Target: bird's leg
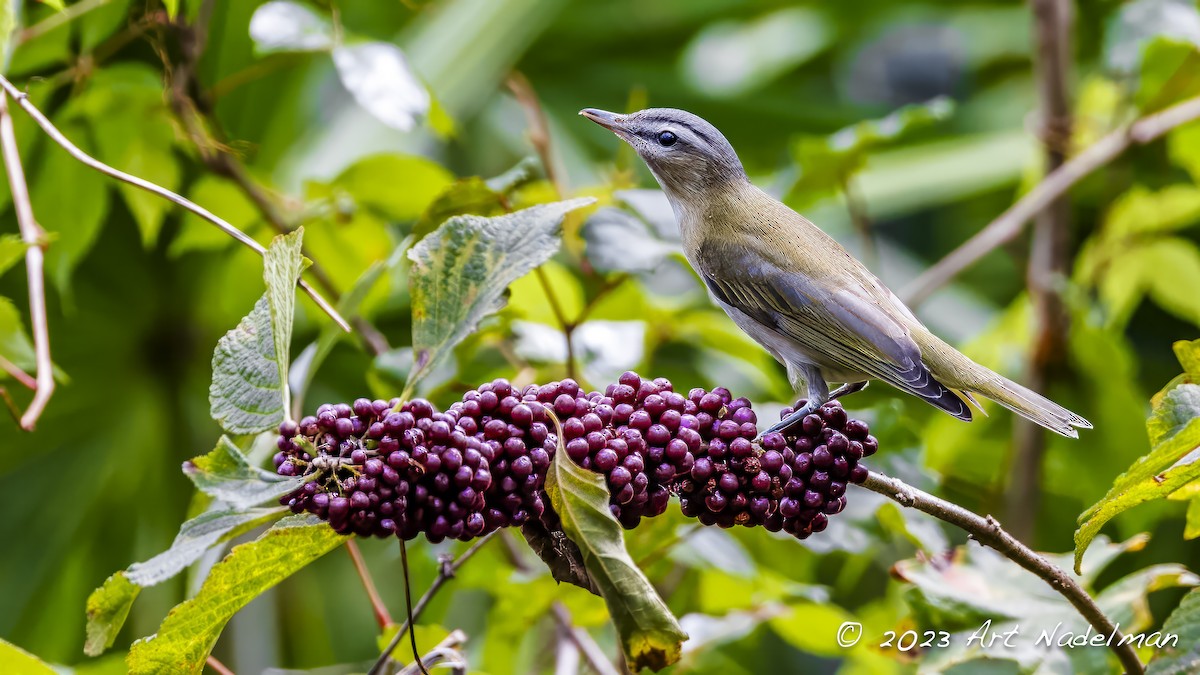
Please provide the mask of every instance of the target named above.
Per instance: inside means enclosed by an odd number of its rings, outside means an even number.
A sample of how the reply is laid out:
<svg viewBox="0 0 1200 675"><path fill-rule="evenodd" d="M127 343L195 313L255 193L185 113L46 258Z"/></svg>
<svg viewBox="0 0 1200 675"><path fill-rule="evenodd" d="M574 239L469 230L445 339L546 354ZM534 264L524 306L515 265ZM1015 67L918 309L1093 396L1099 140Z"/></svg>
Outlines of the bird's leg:
<svg viewBox="0 0 1200 675"><path fill-rule="evenodd" d="M821 387L826 390L823 395L815 395L811 388L806 404L763 433L784 432L801 422L805 416L814 412L827 401L834 400L863 390L869 385L868 381L845 383L832 392L828 392L827 388Z"/></svg>
<svg viewBox="0 0 1200 675"><path fill-rule="evenodd" d="M783 432L799 423L805 417L813 412L830 399L830 395L827 383L817 367L810 366L804 366L800 373L804 379L807 389L807 400L805 404L763 433Z"/></svg>

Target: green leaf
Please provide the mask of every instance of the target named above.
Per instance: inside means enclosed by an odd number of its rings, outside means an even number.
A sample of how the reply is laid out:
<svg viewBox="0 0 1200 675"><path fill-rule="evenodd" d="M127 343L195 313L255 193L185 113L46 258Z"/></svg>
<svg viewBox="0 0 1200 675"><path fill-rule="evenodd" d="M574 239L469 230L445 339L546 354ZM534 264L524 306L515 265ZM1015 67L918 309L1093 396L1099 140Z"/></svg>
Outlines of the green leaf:
<svg viewBox="0 0 1200 675"><path fill-rule="evenodd" d="M0 235L0 276L2 276L20 260L24 257L27 247L22 239L18 234L8 234Z"/></svg>
<svg viewBox="0 0 1200 675"><path fill-rule="evenodd" d="M485 216L497 216L504 212L503 195L493 189L486 180L479 177L469 177L456 182L442 191L426 209L413 229L412 236L414 241L419 241L452 216L467 214Z"/></svg>
<svg viewBox="0 0 1200 675"><path fill-rule="evenodd" d="M1153 412L1146 423L1152 447L1157 445L1180 432L1200 416L1200 384L1182 383L1172 388L1154 401Z"/></svg>
<svg viewBox="0 0 1200 675"><path fill-rule="evenodd" d="M10 299L0 296L0 356L6 359L21 368L26 369L33 367L35 361L33 345L25 331L20 312Z"/></svg>
<svg viewBox="0 0 1200 675"><path fill-rule="evenodd" d="M173 20L178 14L180 3L181 0L162 0L163 4L167 11L168 17Z"/></svg>
<svg viewBox="0 0 1200 675"><path fill-rule="evenodd" d="M407 393L444 358L452 348L473 331L480 320L503 307L503 294L508 285L550 258L559 249L560 241L557 231L564 214L595 202L590 197L536 206L500 217L457 216L451 219L410 249L410 291L412 299L415 366L410 373L406 387Z"/></svg>
<svg viewBox="0 0 1200 675"><path fill-rule="evenodd" d="M228 180L205 174L190 185L187 195L193 202L209 208L235 227L245 232L250 230L261 218L257 208L235 184ZM234 240L218 228L188 210L183 215L180 229L171 242L168 251L171 256L179 256L190 251L222 249L234 244Z"/></svg>
<svg viewBox="0 0 1200 675"><path fill-rule="evenodd" d="M214 567L196 596L172 608L155 635L135 642L128 655L127 664L131 673L200 673L206 659L225 625L236 612L287 577L343 543L347 539L313 517L300 516L283 519L255 541L234 547L222 561Z"/></svg>
<svg viewBox="0 0 1200 675"><path fill-rule="evenodd" d="M55 675L56 671L45 663L33 655L0 638L0 671L10 675Z"/></svg>
<svg viewBox="0 0 1200 675"><path fill-rule="evenodd" d="M391 154L379 154L363 158L344 170L332 183L333 187L342 189L349 193L359 205L369 208L385 219L403 222L415 220L422 215L439 196L453 184L453 175L437 163L422 157Z"/></svg>
<svg viewBox="0 0 1200 675"><path fill-rule="evenodd" d="M134 601L142 588L128 580L124 572L117 572L111 576L89 596L86 607L87 621L87 637L83 651L90 656L97 656L112 646L128 615Z"/></svg>
<svg viewBox="0 0 1200 675"><path fill-rule="evenodd" d="M657 671L677 661L681 654L681 645L687 636L647 578L632 559L625 548L623 530L609 509L609 493L602 476L582 468L569 459L561 442L546 477L545 489L568 537L578 546L589 574L604 599L618 633L622 647L634 671L647 667Z"/></svg>
<svg viewBox="0 0 1200 675"><path fill-rule="evenodd" d="M254 309L238 325L219 340L212 359L213 377L209 395L211 416L227 432L235 435L256 433L276 428L285 418L283 383L280 373L281 369L276 357L268 299L265 294L255 305Z"/></svg>
<svg viewBox="0 0 1200 675"><path fill-rule="evenodd" d="M1168 152L1172 161L1189 172L1194 182L1200 183L1200 122L1194 122L1176 128L1167 137Z"/></svg>
<svg viewBox="0 0 1200 675"><path fill-rule="evenodd" d="M1168 616L1162 628L1163 633L1178 636L1178 642L1170 646L1163 646L1155 650L1146 672L1150 675L1185 675L1200 671L1200 589L1194 589L1185 596L1178 607Z"/></svg>
<svg viewBox="0 0 1200 675"><path fill-rule="evenodd" d="M1139 459L1128 471L1117 478L1109 492L1098 502L1080 516L1079 527L1075 533L1075 567L1078 571L1083 554L1103 525L1117 515L1135 506L1151 500L1166 497L1179 488L1200 477L1200 464L1194 451L1200 446L1200 417L1193 417L1188 424L1169 436L1161 436L1151 453ZM1173 420L1177 405L1168 399L1148 424L1153 439L1156 426L1160 428L1169 423L1157 418L1161 414ZM1185 387L1195 387L1200 392L1200 385L1184 385L1172 391L1168 396Z"/></svg>
<svg viewBox="0 0 1200 675"><path fill-rule="evenodd" d="M304 228L300 228L285 235L276 235L264 256L264 280L266 284L270 312L275 361L278 367L278 382L287 383L287 372L290 362L289 355L295 307L296 283L301 273L310 263L303 257L302 248ZM289 391L286 386L281 386L284 414L290 407Z"/></svg>
<svg viewBox="0 0 1200 675"><path fill-rule="evenodd" d="M213 451L184 463L183 471L201 492L225 502L235 509L245 509L289 493L300 487L305 480L301 477L287 477L250 465L244 455L228 437L222 435Z"/></svg>
<svg viewBox="0 0 1200 675"><path fill-rule="evenodd" d="M1188 341L1183 340L1173 343L1173 349L1184 370L1185 375L1194 383L1200 383L1200 340Z"/></svg>
<svg viewBox="0 0 1200 675"><path fill-rule="evenodd" d="M789 191L788 200L809 204L823 197L841 190L847 180L862 168L870 151L899 139L911 132L947 119L954 111L953 100L940 97L924 103L905 106L880 119L863 121L844 128L828 136L802 136L792 145L792 155L801 173Z"/></svg>
<svg viewBox="0 0 1200 675"><path fill-rule="evenodd" d="M110 194L106 177L75 159L55 145L46 152L35 178L30 184L32 206L40 224L58 236L46 252L47 266L61 293L69 289L72 272L88 253L99 235L109 210ZM85 127L81 123L62 125L62 132L86 151L90 150ZM70 185L70 197L63 196L64 185Z"/></svg>
<svg viewBox="0 0 1200 675"><path fill-rule="evenodd" d="M142 587L152 586L174 576L201 557L208 550L219 543L230 539L261 525L273 522L286 515L287 509L283 507L244 510L209 511L185 522L169 549L146 561L132 564L124 574L129 581Z"/></svg>
<svg viewBox="0 0 1200 675"><path fill-rule="evenodd" d="M14 9L16 2L9 0L0 3L0 57L1 61L0 68L4 73L8 73L12 50L11 38L18 25L18 17Z"/></svg>
<svg viewBox="0 0 1200 675"><path fill-rule="evenodd" d="M1200 537L1200 495L1191 497L1188 503L1185 522L1185 528L1183 536L1185 540L1194 539Z"/></svg>
<svg viewBox="0 0 1200 675"><path fill-rule="evenodd" d="M58 11L64 11L66 7L65 6L64 0L38 0L49 7Z"/></svg>
<svg viewBox="0 0 1200 675"><path fill-rule="evenodd" d="M1140 74L1140 80L1135 99L1143 114L1161 110L1200 93L1200 52L1196 44L1171 37L1159 37L1145 47Z"/></svg>

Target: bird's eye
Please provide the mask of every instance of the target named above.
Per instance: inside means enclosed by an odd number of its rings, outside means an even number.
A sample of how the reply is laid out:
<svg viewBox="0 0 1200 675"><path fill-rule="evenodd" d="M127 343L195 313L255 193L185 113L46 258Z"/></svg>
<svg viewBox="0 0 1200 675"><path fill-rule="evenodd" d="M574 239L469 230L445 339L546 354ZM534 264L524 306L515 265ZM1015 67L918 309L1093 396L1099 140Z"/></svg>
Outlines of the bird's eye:
<svg viewBox="0 0 1200 675"><path fill-rule="evenodd" d="M666 130L659 133L657 138L660 145L667 147L674 145L678 140L676 135L672 131Z"/></svg>

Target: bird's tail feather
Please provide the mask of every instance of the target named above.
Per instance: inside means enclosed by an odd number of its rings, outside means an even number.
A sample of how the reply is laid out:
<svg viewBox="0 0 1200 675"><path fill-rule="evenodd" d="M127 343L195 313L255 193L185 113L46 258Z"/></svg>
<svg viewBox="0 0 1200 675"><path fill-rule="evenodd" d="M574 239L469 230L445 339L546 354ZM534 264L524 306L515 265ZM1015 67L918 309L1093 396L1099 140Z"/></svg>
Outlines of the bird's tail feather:
<svg viewBox="0 0 1200 675"><path fill-rule="evenodd" d="M979 394L1040 425L1065 437L1078 438L1077 428L1092 428L1092 423L1062 406L1027 388L975 364L981 372L973 386L964 387L967 391Z"/></svg>

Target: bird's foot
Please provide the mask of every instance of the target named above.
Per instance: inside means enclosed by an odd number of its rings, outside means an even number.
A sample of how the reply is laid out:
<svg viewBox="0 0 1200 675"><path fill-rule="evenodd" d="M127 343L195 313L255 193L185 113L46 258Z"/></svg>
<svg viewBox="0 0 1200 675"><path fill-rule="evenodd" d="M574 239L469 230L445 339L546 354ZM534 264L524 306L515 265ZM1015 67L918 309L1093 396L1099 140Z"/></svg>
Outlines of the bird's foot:
<svg viewBox="0 0 1200 675"><path fill-rule="evenodd" d="M810 400L764 432L760 436L776 432L785 433L795 426L801 423L804 417L815 412L822 403L816 400Z"/></svg>

